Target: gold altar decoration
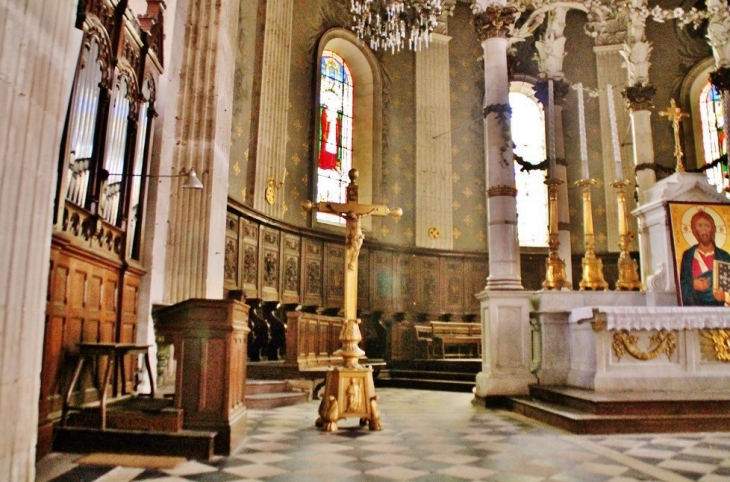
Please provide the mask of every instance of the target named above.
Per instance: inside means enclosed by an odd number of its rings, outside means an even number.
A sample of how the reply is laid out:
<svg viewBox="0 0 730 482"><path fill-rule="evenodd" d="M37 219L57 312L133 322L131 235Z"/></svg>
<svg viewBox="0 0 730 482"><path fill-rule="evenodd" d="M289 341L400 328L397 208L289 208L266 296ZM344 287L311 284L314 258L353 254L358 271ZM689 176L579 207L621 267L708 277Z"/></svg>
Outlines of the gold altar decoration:
<svg viewBox="0 0 730 482"><path fill-rule="evenodd" d="M676 348L677 341L674 333L661 330L648 338L652 347L647 351L643 351L638 348L638 336L630 334L628 331L623 330L614 334L612 345L616 356L618 360L627 352L636 359L644 361L652 360L664 352L670 360Z"/></svg>
<svg viewBox="0 0 730 482"><path fill-rule="evenodd" d="M585 253L582 262L582 276L579 286L579 290L608 290L608 283L604 280L602 260L597 257L594 250L595 244L593 225L591 193L591 187L597 184L596 179L584 179L574 183L582 189L583 207L583 221Z"/></svg>
<svg viewBox="0 0 730 482"><path fill-rule="evenodd" d="M700 330L701 340L701 346L703 354L708 355L713 355L716 360L726 362L730 361L730 330L720 329L715 329L711 330Z"/></svg>
<svg viewBox="0 0 730 482"><path fill-rule="evenodd" d="M619 245L620 253L618 261L618 280L616 283L616 290L639 291L644 291L644 287L639 277L637 261L631 258L628 251L628 247L632 238L632 234L628 231L628 224L626 208L626 188L630 185L629 181L624 180L620 180L609 184L616 189L617 193L619 232Z"/></svg>
<svg viewBox="0 0 730 482"><path fill-rule="evenodd" d="M374 386L372 367L365 367L359 364L359 359L365 355L358 345L362 338L357 317L357 286L358 256L364 240L364 235L361 228L361 218L365 216L384 216L389 215L397 219L402 216L402 208L391 209L384 205L367 205L358 203L357 169L352 169L347 173L351 181L346 189L346 203L323 202L314 204L309 200L302 202L302 208L307 211L313 210L338 215L346 221L344 284L344 315L345 321L340 336L342 347L334 354L342 357L344 366L333 368L327 372L325 389L319 409L319 416L315 425L326 431L333 432L338 430L337 420L352 417L359 417L361 426L368 425L371 430L381 430L380 418Z"/></svg>
<svg viewBox="0 0 730 482"><path fill-rule="evenodd" d="M674 153L676 160L676 172L684 172L685 170L683 159L684 154L681 148L680 139L680 122L685 117L689 117L689 115L677 107L674 97L670 101L670 106L664 111L659 112L660 115L668 118L668 120L672 123L672 127L674 135L674 142L675 144Z"/></svg>
<svg viewBox="0 0 730 482"><path fill-rule="evenodd" d="M546 275L542 285L543 289L548 290L554 290L571 289L571 284L567 279L564 260L561 259L558 254L559 241L558 212L558 187L563 181L555 178L544 181L548 187L549 203L549 255L546 261Z"/></svg>

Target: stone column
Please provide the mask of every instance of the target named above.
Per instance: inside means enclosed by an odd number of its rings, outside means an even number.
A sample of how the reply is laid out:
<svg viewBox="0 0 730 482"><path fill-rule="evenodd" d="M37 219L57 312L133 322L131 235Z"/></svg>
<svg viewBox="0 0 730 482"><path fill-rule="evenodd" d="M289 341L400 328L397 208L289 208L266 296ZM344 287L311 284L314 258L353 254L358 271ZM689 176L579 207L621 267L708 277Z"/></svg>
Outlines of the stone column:
<svg viewBox="0 0 730 482"><path fill-rule="evenodd" d="M4 47L0 52L0 103L4 110L0 126L3 148L0 152L0 209L4 214L0 219L0 335L0 475L5 481L35 481L35 453L37 436L41 365L52 223L52 212L58 166L58 152L83 32L74 28L77 0L28 0L23 3L0 1L0 42Z"/></svg>
<svg viewBox="0 0 730 482"><path fill-rule="evenodd" d="M185 32L181 66L179 92L176 99L167 99L177 104L175 147L173 151L173 174L194 167L205 187L201 190L182 189L182 182L173 182L171 192L166 267L167 280L165 301L174 303L190 298L207 298L220 299L223 295L225 235L231 131L234 67L239 3L214 0L189 0L184 26Z"/></svg>
<svg viewBox="0 0 730 482"><path fill-rule="evenodd" d="M263 44L261 90L256 153L253 161L255 165L255 183L253 195L253 203L254 209L270 217L282 219L286 209L283 193L285 177L287 145L287 131L289 102L290 66L292 35L293 0L281 0L274 2L266 2L265 27ZM280 193L272 205L265 200L265 190L271 178ZM317 73L320 65L315 65Z"/></svg>
<svg viewBox="0 0 730 482"><path fill-rule="evenodd" d="M538 54L537 58L541 81L536 85L538 97L545 108L546 125L551 116L554 120L554 135L555 139L551 140L546 137L547 143L554 142L555 150L555 178L563 182L558 186L558 256L565 262L565 274L568 281L572 280L572 267L568 189L563 126L562 115L564 99L569 91L569 84L564 81L564 72L562 71L566 37L563 35L568 7L559 6L548 12L547 28L542 38L535 43ZM552 80L554 85L554 113L549 112L547 80Z"/></svg>
<svg viewBox="0 0 730 482"><path fill-rule="evenodd" d="M420 247L448 249L453 249L453 233L451 133L450 87L449 66L449 40L446 21L439 23L438 33L432 33L430 45L416 53L416 206L416 245ZM454 3L443 5L445 16L453 11Z"/></svg>
<svg viewBox="0 0 730 482"><path fill-rule="evenodd" d="M531 355L530 350L529 299L530 293L522 290L516 216L516 194L509 114L509 83L507 67L507 31L519 15L515 8L506 6L504 2L494 3L480 0L474 4L474 22L484 50L485 84L484 110L486 162L489 265L490 272L485 290L477 295L481 302L482 338L482 371L477 374L475 395L478 400L493 396L528 394L528 385L536 380L529 371Z"/></svg>
<svg viewBox="0 0 730 482"><path fill-rule="evenodd" d="M645 191L656 183L655 163L653 143L645 141L653 139L650 116L653 105L651 100L657 89L650 84L648 75L650 63L649 59L652 49L651 43L645 40L645 19L640 13L641 9L647 9L647 0L631 0L631 9L628 18L627 41L620 52L623 58L628 75L628 86L622 93L629 107L632 131L634 164L636 168L636 182L641 203Z"/></svg>
<svg viewBox="0 0 730 482"><path fill-rule="evenodd" d="M474 21L484 52L485 91L484 106L484 122L487 198L489 269L486 288L494 290L507 290L522 289L516 215L516 194L509 110L509 84L507 64L507 38L508 26L512 25L518 15L517 10L502 3L487 3L482 0L474 4Z"/></svg>

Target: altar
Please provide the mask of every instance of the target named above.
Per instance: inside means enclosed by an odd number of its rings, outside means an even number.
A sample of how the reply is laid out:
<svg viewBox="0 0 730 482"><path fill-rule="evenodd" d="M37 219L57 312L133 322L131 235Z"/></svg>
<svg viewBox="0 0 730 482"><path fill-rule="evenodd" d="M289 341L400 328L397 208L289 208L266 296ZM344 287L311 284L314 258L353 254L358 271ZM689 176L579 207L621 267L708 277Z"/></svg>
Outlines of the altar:
<svg viewBox="0 0 730 482"><path fill-rule="evenodd" d="M678 393L725 391L730 387L730 306L681 306L675 267L677 256L673 247L668 202L680 202L712 205L728 203L728 199L708 184L704 175L681 172L658 182L644 193L644 202L631 213L638 218L642 275L645 291L541 291L533 296L531 316L533 356L531 367L540 385L573 387L603 393L660 391ZM723 234L727 234L727 227L723 225Z"/></svg>

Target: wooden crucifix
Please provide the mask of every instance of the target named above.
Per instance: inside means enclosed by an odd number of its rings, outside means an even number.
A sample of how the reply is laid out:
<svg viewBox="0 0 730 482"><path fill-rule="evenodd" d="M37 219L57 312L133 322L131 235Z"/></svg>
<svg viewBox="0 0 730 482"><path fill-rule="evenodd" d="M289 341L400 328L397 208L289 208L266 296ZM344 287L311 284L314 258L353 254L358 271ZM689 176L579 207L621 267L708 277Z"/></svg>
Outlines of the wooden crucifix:
<svg viewBox="0 0 730 482"><path fill-rule="evenodd" d="M361 226L361 218L365 216L384 216L389 215L397 219L402 216L402 209L398 208L391 209L384 205L368 205L358 203L357 169L351 169L348 173L350 182L346 190L346 203L321 202L302 201L302 208L307 211L313 210L337 215L344 218L346 225L344 280L344 302L343 313L345 320L340 336L342 347L335 354L343 358L343 367L328 371L324 395L320 407L317 425L328 431L337 431L337 420L355 416L360 417L361 425L368 423L371 430L380 430L379 413L377 407L371 368L361 366L358 360L365 355L358 345L362 338L357 317L357 287L358 257L364 238Z"/></svg>
<svg viewBox="0 0 730 482"><path fill-rule="evenodd" d="M676 172L685 172L683 160L683 154L680 142L680 134L679 129L681 120L685 117L689 117L689 114L683 111L677 106L674 97L670 101L670 106L664 111L660 111L659 114L668 118L672 125L674 136L675 147L674 152L676 160Z"/></svg>

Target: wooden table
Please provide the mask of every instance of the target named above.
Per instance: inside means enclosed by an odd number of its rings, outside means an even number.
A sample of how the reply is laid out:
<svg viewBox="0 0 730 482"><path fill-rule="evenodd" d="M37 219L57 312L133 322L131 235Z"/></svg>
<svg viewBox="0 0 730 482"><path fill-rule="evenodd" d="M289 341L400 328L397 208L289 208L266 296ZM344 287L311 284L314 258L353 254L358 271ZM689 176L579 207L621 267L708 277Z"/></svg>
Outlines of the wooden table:
<svg viewBox="0 0 730 482"><path fill-rule="evenodd" d="M79 343L79 358L69 387L63 402L61 425L66 426L69 409L79 409L84 407L69 405L74 388L79 381L82 369L87 358L98 362L99 357L106 356L108 361L103 380L99 388L100 395L101 429L106 430L107 389L112 381L112 371L115 375L119 374L122 381L121 386L122 395L126 395L126 388L123 373L123 361L125 356L129 354L144 354L144 360L150 382L150 397L154 397L154 379L152 373L149 355L149 349L151 345L141 345L129 343ZM117 397L118 384L115 379L112 388L112 396Z"/></svg>

